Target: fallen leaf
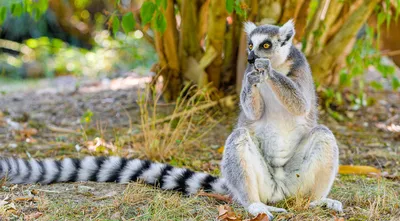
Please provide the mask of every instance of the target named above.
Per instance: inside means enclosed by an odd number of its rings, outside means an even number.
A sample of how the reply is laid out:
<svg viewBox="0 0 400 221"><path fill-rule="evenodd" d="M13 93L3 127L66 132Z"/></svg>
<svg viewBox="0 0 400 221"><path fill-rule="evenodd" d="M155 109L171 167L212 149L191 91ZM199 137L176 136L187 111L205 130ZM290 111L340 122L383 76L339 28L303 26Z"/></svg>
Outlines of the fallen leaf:
<svg viewBox="0 0 400 221"><path fill-rule="evenodd" d="M217 220L222 221L242 221L241 216L234 213L231 208L227 205L221 205L218 207L219 215L217 218Z"/></svg>
<svg viewBox="0 0 400 221"><path fill-rule="evenodd" d="M269 219L268 215L264 213L261 213L259 214L255 217L247 221L269 221Z"/></svg>
<svg viewBox="0 0 400 221"><path fill-rule="evenodd" d="M35 202L39 201L39 198L35 197L17 197L15 198L11 201L18 202L31 201L35 201Z"/></svg>
<svg viewBox="0 0 400 221"><path fill-rule="evenodd" d="M44 214L40 212L34 212L36 213L32 213L28 215L26 215L24 216L24 220L34 220L38 218Z"/></svg>
<svg viewBox="0 0 400 221"><path fill-rule="evenodd" d="M91 151L98 152L102 152L109 153L109 150L111 150L111 152L115 152L117 148L116 147L115 145L110 142L106 142L104 139L97 137L92 141L89 141L85 142L84 146L85 146Z"/></svg>
<svg viewBox="0 0 400 221"><path fill-rule="evenodd" d="M339 168L339 174L353 174L364 175L375 174L380 175L381 173L382 172L378 169L374 167L368 166L360 166L344 165L340 165Z"/></svg>
<svg viewBox="0 0 400 221"><path fill-rule="evenodd" d="M224 146L221 146L221 147L217 149L218 154L219 153L223 153L224 151Z"/></svg>
<svg viewBox="0 0 400 221"><path fill-rule="evenodd" d="M26 138L32 137L34 135L38 133L37 129L33 128L25 128L16 132L20 133L18 134Z"/></svg>
<svg viewBox="0 0 400 221"><path fill-rule="evenodd" d="M335 215L334 220L335 221L344 221L346 220L342 217L336 217Z"/></svg>
<svg viewBox="0 0 400 221"><path fill-rule="evenodd" d="M218 200L224 201L228 203L231 203L232 202L232 198L230 196L217 194L213 193L209 193L201 191L201 192L198 193L199 196L205 196L217 199Z"/></svg>

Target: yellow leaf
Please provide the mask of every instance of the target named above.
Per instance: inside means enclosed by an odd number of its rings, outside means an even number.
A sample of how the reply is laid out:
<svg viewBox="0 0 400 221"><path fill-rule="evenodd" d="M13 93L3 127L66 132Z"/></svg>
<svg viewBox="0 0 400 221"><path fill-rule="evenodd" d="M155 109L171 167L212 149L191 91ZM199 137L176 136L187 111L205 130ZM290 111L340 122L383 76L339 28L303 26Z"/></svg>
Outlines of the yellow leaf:
<svg viewBox="0 0 400 221"><path fill-rule="evenodd" d="M357 174L361 175L376 174L381 174L381 171L378 169L374 167L368 166L360 166L344 165L340 165L339 168L339 174Z"/></svg>
<svg viewBox="0 0 400 221"><path fill-rule="evenodd" d="M223 153L224 149L224 146L221 146L221 147L217 149L218 153Z"/></svg>

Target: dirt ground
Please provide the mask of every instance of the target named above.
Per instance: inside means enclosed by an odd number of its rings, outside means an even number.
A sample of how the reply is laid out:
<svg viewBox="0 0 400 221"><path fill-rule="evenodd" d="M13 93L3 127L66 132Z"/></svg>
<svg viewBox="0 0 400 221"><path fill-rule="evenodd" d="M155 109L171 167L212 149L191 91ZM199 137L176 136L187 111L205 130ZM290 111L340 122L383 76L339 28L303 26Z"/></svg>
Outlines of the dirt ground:
<svg viewBox="0 0 400 221"><path fill-rule="evenodd" d="M41 80L26 84L15 82L0 82L0 156L5 157L12 156L41 158L48 157L82 157L86 155L117 155L127 157L138 157L137 148L131 136L139 131L139 109L136 103L138 91L149 78L133 75L129 75L114 79L92 80L81 80L71 77L63 77L51 80ZM400 93L384 91L372 92L368 95L374 98L374 105L354 111L349 109L343 112L348 119L339 123L322 110L319 122L328 126L337 137L340 150L340 163L346 165L366 165L375 167L382 171L382 176L338 175L330 197L343 201L345 211L341 214L321 208L309 209L295 199L279 204L289 210L289 214L277 215L277 220L362 220L400 220ZM0 220L190 220L215 220L218 216L218 206L227 203L216 199L202 196L184 197L177 193L161 191L141 184L122 185L86 182L82 183L39 185L0 185ZM238 110L224 112L225 117L208 135L197 141L189 151L169 160L171 164L218 174L218 167L221 157L220 148L234 126ZM118 143L117 149L94 152L87 148L87 141L100 136L107 142ZM249 218L251 217L236 204L229 204L238 216ZM82 119L89 112L93 114L90 125L83 125Z"/></svg>

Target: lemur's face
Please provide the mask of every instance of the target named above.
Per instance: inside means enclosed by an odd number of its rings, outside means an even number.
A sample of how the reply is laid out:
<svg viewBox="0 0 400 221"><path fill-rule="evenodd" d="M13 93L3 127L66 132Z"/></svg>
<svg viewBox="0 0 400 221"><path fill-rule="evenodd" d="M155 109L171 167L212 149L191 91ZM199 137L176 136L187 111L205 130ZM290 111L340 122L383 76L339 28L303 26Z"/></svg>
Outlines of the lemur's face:
<svg viewBox="0 0 400 221"><path fill-rule="evenodd" d="M283 62L286 58L289 52L289 50L292 44L292 40L295 33L293 23L291 20L281 27L272 25L267 25L257 26L253 23L245 23L245 30L248 35L248 45L247 49L248 53L248 61L252 64L256 58L267 58L274 62Z"/></svg>

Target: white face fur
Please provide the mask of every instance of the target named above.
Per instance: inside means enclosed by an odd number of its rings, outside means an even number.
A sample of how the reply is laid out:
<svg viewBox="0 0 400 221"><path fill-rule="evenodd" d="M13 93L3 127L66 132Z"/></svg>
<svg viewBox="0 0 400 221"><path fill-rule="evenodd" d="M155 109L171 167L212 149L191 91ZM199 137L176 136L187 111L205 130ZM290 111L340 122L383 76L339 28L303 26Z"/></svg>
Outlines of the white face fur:
<svg viewBox="0 0 400 221"><path fill-rule="evenodd" d="M292 40L294 36L295 32L294 25L291 19L281 27L272 25L267 25L257 26L253 23L249 22L245 23L245 31L248 36L248 51L249 55L252 51L256 55L261 58L266 58L270 59L271 63L274 68L278 67L285 62L290 51L290 47L292 46Z"/></svg>

